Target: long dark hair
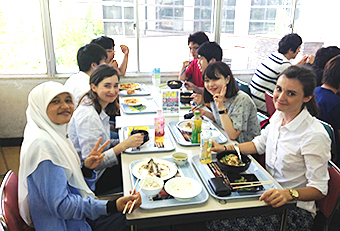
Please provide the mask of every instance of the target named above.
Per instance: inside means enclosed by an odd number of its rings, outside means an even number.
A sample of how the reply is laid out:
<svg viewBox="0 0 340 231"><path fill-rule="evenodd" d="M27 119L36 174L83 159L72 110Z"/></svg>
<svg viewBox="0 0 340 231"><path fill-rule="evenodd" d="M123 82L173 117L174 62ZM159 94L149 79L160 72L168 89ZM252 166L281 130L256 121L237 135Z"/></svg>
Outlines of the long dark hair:
<svg viewBox="0 0 340 231"><path fill-rule="evenodd" d="M300 82L303 87L304 95L304 97L312 96L312 98L307 102L302 104L302 109L306 106L308 111L312 116L316 116L318 113L318 109L314 94L314 90L316 86L316 76L314 72L310 69L302 66L300 65L295 65L288 67L280 76L284 75L289 79L296 79Z"/></svg>
<svg viewBox="0 0 340 231"><path fill-rule="evenodd" d="M102 81L106 78L116 75L119 81L120 79L118 72L113 67L108 65L109 64L101 64L95 68L90 77L90 85L93 84L96 86ZM87 104L93 104L98 114L100 114L102 108L99 102L97 93L91 89L78 101L82 103L82 100L86 95L89 100L89 102L84 102ZM116 113L119 109L118 97L117 97L114 102L108 104L105 110L107 114L112 115Z"/></svg>
<svg viewBox="0 0 340 231"><path fill-rule="evenodd" d="M203 80L208 79L216 80L221 78L218 74L222 75L225 79L226 78L230 75L230 80L228 84L225 86L227 86L227 90L225 96L226 98L230 98L236 95L239 90L239 88L228 65L223 62L218 61L216 62L210 63L205 70L203 74ZM208 103L213 101L213 97L211 93L207 91L207 90L205 86L203 95L204 97L204 103Z"/></svg>

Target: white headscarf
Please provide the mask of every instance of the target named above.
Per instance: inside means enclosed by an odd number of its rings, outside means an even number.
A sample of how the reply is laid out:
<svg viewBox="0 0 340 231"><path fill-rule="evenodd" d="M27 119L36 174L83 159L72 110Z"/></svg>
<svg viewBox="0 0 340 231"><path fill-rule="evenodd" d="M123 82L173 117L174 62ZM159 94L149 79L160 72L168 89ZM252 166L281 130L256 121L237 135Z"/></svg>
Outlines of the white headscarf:
<svg viewBox="0 0 340 231"><path fill-rule="evenodd" d="M85 181L81 169L81 163L78 155L71 141L68 137L68 123L59 125L52 122L47 115L46 111L49 104L53 98L61 93L69 93L74 101L74 96L60 83L50 81L41 84L35 87L30 93L28 97L28 107L26 112L27 122L24 133L24 140L21 148L19 174L19 187L18 191L20 213L22 217L28 225L32 226L31 216L30 216L28 200L27 177L32 174L41 162L45 160L50 160L53 164L64 168L68 184L78 189L84 198L90 196L95 197L94 193L90 190Z"/></svg>

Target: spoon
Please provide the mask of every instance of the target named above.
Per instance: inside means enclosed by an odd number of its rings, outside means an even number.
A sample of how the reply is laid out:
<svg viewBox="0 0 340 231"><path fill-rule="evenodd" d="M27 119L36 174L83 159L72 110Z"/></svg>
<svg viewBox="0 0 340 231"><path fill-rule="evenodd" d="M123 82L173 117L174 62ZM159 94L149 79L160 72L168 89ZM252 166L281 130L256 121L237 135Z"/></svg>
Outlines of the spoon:
<svg viewBox="0 0 340 231"><path fill-rule="evenodd" d="M245 163L243 163L241 156L240 150L237 143L236 144L235 142L234 147L238 155L240 163L239 162L239 166L245 166Z"/></svg>

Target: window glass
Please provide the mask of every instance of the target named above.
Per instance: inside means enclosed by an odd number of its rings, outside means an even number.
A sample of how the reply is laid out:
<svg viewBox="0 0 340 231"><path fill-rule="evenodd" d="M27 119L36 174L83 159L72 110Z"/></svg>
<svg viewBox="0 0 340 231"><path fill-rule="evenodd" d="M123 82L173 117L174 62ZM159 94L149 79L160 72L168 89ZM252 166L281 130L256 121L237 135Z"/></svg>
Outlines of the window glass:
<svg viewBox="0 0 340 231"><path fill-rule="evenodd" d="M1 52L0 59L0 74L46 74L47 72L44 48L44 43L42 31L42 26L39 0L33 0L29 1L25 0L18 0L16 1L2 1L0 8L0 48Z"/></svg>

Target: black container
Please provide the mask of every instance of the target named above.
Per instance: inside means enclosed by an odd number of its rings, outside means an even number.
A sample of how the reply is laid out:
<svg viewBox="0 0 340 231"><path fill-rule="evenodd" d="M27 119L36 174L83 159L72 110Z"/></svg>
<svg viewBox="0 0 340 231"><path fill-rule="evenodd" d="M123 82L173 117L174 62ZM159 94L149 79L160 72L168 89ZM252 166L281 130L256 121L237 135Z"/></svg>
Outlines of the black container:
<svg viewBox="0 0 340 231"><path fill-rule="evenodd" d="M178 80L169 80L167 83L168 86L172 89L180 89L182 86L182 82Z"/></svg>
<svg viewBox="0 0 340 231"><path fill-rule="evenodd" d="M251 162L251 159L246 155L241 153L241 156L243 163L246 165L242 166L236 166L228 165L224 163L220 162L220 159L226 155L233 154L237 155L236 151L232 150L224 150L216 155L217 162L216 160L216 162L218 166L219 166L221 170L227 173L238 173L246 171L248 169Z"/></svg>
<svg viewBox="0 0 340 231"><path fill-rule="evenodd" d="M133 130L132 132L131 130L131 135L135 134L140 133L144 135L144 137L142 145L149 140L149 135L148 131L144 130Z"/></svg>
<svg viewBox="0 0 340 231"><path fill-rule="evenodd" d="M182 102L184 104L190 103L191 100L193 100L189 97L194 93L188 92L181 92L180 95L180 102Z"/></svg>

